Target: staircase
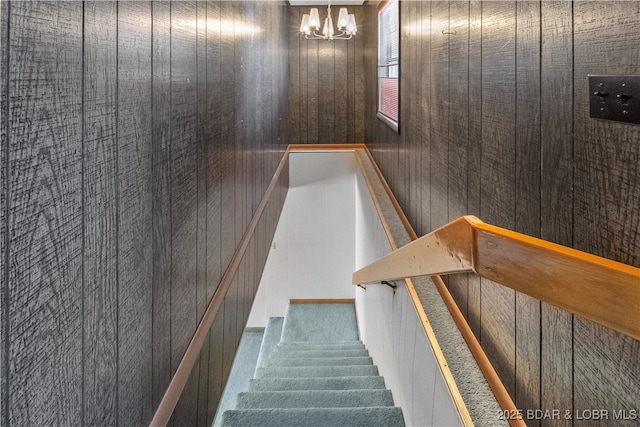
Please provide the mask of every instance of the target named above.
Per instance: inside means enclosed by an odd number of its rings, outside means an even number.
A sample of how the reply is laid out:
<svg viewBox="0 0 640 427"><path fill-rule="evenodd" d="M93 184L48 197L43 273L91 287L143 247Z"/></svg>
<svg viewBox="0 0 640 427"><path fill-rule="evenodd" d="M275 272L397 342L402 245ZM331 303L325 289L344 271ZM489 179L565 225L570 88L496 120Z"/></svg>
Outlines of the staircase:
<svg viewBox="0 0 640 427"><path fill-rule="evenodd" d="M387 427L404 426L401 408L394 406L391 391L385 388L384 382L363 343L359 340L354 303L306 304L291 304L283 323L271 322L267 328L255 377L250 381L249 390L238 394L236 409L223 412L222 426L374 426ZM271 324L281 325L280 342L274 346L264 342L275 333L268 330Z"/></svg>

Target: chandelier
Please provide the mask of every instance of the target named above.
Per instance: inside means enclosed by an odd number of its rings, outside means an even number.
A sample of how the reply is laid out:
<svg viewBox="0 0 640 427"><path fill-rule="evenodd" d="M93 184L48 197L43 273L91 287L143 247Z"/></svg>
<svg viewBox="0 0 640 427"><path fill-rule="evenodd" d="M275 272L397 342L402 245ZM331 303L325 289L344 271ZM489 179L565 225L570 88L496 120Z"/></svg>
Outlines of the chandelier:
<svg viewBox="0 0 640 427"><path fill-rule="evenodd" d="M309 14L304 14L302 20L300 28L300 33L305 35L305 39L344 40L350 40L357 32L357 28L354 14L348 14L347 8L340 8L338 17L337 26L338 34L334 30L333 21L331 15L331 6L329 1L327 8L327 16L324 21L324 25L321 34L317 33L320 28L320 18L317 8L311 8Z"/></svg>

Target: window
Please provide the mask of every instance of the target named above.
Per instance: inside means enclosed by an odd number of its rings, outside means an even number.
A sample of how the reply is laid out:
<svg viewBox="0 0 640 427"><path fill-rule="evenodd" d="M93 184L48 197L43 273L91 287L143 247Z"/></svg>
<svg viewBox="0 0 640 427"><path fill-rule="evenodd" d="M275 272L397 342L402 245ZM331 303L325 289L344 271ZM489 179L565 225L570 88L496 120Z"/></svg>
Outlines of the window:
<svg viewBox="0 0 640 427"><path fill-rule="evenodd" d="M377 116L384 122L398 132L399 110L399 68L400 54L399 31L399 9L398 0L390 0L381 4L378 10L378 112Z"/></svg>

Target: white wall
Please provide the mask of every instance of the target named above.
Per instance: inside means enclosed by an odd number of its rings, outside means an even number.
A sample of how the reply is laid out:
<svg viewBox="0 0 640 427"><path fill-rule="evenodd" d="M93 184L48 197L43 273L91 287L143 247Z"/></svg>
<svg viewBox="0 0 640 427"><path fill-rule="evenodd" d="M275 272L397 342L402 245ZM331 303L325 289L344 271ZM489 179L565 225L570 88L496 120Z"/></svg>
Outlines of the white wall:
<svg viewBox="0 0 640 427"><path fill-rule="evenodd" d="M285 316L289 298L355 298L355 289L350 283L355 264L355 173L357 166L352 152L338 153L290 153L290 188L287 196L248 322L247 327L265 327L268 317Z"/></svg>
<svg viewBox="0 0 640 427"><path fill-rule="evenodd" d="M395 295L391 288L379 284L367 285L365 290L358 288L356 295L356 306L361 337L385 381L387 388L391 389L395 405L402 407L407 426L449 426L462 425L461 421L430 344L407 289L403 281L398 281ZM357 171L356 208L356 270L391 252L391 248L361 173Z"/></svg>

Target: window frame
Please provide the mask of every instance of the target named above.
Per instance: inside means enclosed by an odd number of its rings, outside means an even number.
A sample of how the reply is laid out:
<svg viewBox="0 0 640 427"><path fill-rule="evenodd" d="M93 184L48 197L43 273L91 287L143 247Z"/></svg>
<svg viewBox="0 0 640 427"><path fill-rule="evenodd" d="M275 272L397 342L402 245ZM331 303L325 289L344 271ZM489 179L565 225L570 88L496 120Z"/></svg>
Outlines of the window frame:
<svg viewBox="0 0 640 427"><path fill-rule="evenodd" d="M400 11L400 0L385 0L380 2L377 7L377 42L376 65L376 115L378 119L397 133L400 134L401 92L401 51L400 24L401 20ZM397 64L397 87L397 121L382 112L381 111L381 80L380 71L381 67L380 62L380 42L382 34L381 29L381 12L391 3L395 3L394 7L398 8L397 9L398 20L397 33L398 59Z"/></svg>

